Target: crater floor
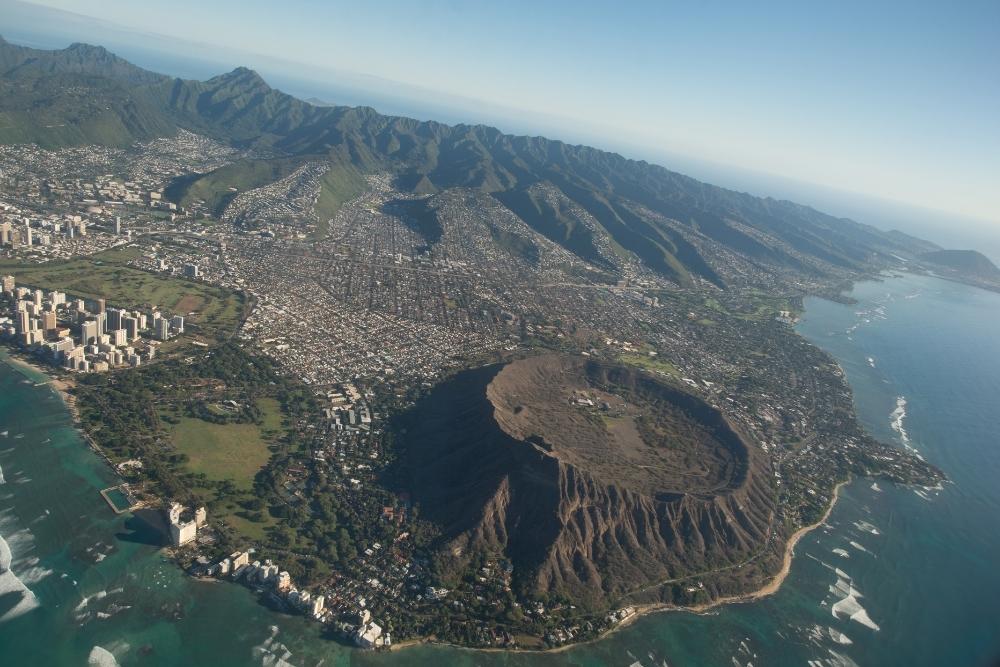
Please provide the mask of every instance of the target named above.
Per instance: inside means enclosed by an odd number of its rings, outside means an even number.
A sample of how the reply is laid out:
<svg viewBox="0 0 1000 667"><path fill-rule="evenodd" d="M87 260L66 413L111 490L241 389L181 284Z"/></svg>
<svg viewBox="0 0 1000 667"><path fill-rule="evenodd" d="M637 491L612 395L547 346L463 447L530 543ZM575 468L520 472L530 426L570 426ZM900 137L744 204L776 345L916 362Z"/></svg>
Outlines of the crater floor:
<svg viewBox="0 0 1000 667"><path fill-rule="evenodd" d="M746 445L718 411L694 396L629 367L602 363L582 357L547 355L514 361L503 368L486 389L497 423L511 437L534 444L561 461L588 472L598 480L653 497L668 498L679 494L712 495L736 488L744 479L748 453Z"/></svg>

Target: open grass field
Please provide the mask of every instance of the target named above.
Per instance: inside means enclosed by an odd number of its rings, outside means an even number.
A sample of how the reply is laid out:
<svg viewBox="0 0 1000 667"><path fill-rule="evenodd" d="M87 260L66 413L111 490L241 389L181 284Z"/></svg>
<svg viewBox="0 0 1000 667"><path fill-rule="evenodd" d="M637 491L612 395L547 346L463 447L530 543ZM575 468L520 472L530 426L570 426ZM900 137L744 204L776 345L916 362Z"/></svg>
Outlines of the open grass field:
<svg viewBox="0 0 1000 667"><path fill-rule="evenodd" d="M245 490L251 488L256 474L269 460L271 453L269 444L280 435L282 416L278 402L273 399L259 399L258 403L264 414L262 426L251 423L216 424L193 418L185 417L171 427L171 438L177 450L187 455L188 461L186 465L192 472L205 474L209 480L218 481L230 480L238 489Z"/></svg>
<svg viewBox="0 0 1000 667"><path fill-rule="evenodd" d="M262 513L263 520L259 522L253 521L237 514L238 506L233 504L215 510L214 514L230 526L239 534L251 540L264 541L267 529L277 525L278 521L266 511Z"/></svg>
<svg viewBox="0 0 1000 667"><path fill-rule="evenodd" d="M242 316L244 304L243 297L233 291L196 282L153 274L124 265L134 250L126 248L112 250L92 257L40 264L26 264L6 261L0 263L0 273L13 274L18 283L47 290L65 291L69 296L90 299L105 298L109 306L128 308L155 306L163 308L172 313L181 314L206 337L218 339L225 337L235 330Z"/></svg>
<svg viewBox="0 0 1000 667"><path fill-rule="evenodd" d="M651 356L644 354L634 353L636 354L622 354L619 358L621 362L655 373L662 373L676 378L680 378L680 373L676 367L670 363L655 356Z"/></svg>

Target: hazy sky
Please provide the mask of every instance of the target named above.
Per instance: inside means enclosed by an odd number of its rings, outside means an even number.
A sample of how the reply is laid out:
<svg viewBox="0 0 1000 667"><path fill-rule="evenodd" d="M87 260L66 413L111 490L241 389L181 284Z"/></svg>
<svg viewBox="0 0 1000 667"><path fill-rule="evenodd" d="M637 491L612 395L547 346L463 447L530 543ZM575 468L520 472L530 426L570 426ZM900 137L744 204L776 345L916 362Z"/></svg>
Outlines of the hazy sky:
<svg viewBox="0 0 1000 667"><path fill-rule="evenodd" d="M46 0L42 4L155 32L321 66L354 71L559 118L615 145L640 145L1000 222L1000 0L981 2L731 2L608 2L540 0L467 3L439 0L399 2L342 2L331 0L101 0L97 2Z"/></svg>

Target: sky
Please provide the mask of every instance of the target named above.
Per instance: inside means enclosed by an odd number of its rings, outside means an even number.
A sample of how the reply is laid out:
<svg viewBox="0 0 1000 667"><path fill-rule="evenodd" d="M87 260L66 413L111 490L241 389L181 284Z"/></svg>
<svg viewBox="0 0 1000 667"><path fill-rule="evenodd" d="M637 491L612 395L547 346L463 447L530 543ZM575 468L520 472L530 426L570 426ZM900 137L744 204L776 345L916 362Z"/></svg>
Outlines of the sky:
<svg viewBox="0 0 1000 667"><path fill-rule="evenodd" d="M589 142L636 157L679 155L988 221L1000 229L1000 2L853 2L650 2L546 1L460 2L448 0L345 2L334 0L165 0L80 2L73 0L44 0L40 4L99 19L130 29L196 42L251 62L235 62L313 79L326 76L370 82L376 108L388 105L394 90L441 106L444 121L456 122L444 109L461 109L462 120L491 122L506 130Z"/></svg>

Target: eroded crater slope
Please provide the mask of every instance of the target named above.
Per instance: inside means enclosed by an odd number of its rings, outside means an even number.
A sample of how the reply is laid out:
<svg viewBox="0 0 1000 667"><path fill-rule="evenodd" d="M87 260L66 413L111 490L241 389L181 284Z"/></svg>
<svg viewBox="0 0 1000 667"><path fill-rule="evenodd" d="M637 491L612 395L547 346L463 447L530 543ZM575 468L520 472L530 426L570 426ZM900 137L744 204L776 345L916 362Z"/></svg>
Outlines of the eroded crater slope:
<svg viewBox="0 0 1000 667"><path fill-rule="evenodd" d="M514 561L516 582L525 593L559 593L589 607L598 607L676 577L736 567L753 559L772 535L775 502L768 462L722 413L696 396L633 368L579 356L545 355L464 372L439 386L415 408L405 439L408 483L424 517L438 524L444 533L441 546L456 577L477 553L502 554Z"/></svg>

